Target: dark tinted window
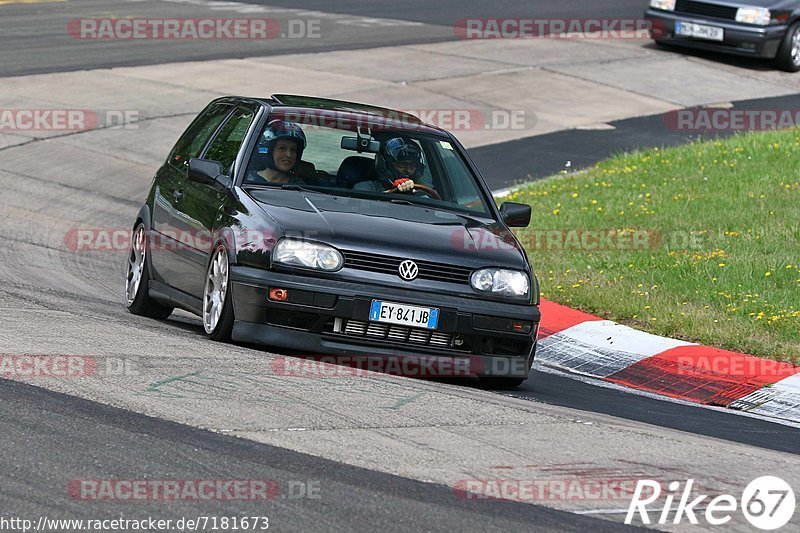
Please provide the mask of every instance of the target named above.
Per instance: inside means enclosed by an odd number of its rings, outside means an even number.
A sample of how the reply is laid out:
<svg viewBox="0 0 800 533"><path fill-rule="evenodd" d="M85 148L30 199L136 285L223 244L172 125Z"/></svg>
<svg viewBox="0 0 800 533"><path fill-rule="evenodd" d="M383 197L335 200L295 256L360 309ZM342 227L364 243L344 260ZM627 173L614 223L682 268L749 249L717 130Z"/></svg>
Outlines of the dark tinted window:
<svg viewBox="0 0 800 533"><path fill-rule="evenodd" d="M182 167L188 164L189 159L198 157L212 135L225 117L231 111L231 106L227 104L213 104L205 109L195 120L184 133L176 144L170 157L170 163L176 166Z"/></svg>
<svg viewBox="0 0 800 533"><path fill-rule="evenodd" d="M221 163L226 172L228 172L235 160L241 145L250 126L254 117L254 111L242 108L237 108L226 122L212 142L204 156L204 159L218 161Z"/></svg>

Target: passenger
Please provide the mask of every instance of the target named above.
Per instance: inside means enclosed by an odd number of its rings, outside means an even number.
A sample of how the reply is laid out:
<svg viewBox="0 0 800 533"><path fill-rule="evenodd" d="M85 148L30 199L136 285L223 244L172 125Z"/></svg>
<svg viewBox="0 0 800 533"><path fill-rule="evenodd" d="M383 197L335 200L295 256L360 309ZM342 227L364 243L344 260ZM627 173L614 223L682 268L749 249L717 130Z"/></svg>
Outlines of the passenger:
<svg viewBox="0 0 800 533"><path fill-rule="evenodd" d="M252 169L248 172L247 181L252 183L264 180L270 183L299 183L303 182L298 172L303 152L306 146L306 136L298 124L275 119L270 122L264 132L258 146L258 156L267 167L259 171Z"/></svg>
<svg viewBox="0 0 800 533"><path fill-rule="evenodd" d="M376 179L357 183L352 188L356 190L381 192L395 188L400 192L407 192L413 190L415 185L414 179L418 180L422 177L425 167L423 162L421 149L412 141L400 137L396 137L383 142L375 158L375 171Z"/></svg>

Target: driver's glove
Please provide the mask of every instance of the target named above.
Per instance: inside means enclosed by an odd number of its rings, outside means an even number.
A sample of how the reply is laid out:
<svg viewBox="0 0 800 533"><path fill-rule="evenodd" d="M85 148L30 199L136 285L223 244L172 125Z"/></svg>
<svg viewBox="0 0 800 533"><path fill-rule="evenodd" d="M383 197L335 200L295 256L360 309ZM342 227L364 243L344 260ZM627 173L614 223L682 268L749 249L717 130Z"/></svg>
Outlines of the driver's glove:
<svg viewBox="0 0 800 533"><path fill-rule="evenodd" d="M394 181L393 184L400 192L406 192L414 188L415 184L414 181L407 177L403 177Z"/></svg>

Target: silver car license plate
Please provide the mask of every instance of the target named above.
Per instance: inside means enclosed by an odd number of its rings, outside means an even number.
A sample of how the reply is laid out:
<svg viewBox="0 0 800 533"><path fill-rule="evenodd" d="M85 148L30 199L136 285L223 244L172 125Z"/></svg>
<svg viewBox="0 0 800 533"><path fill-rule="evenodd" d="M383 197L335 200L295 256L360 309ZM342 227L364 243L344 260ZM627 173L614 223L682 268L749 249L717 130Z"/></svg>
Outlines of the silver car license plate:
<svg viewBox="0 0 800 533"><path fill-rule="evenodd" d="M369 318L370 321L402 325L406 326L430 329L436 329L438 324L439 312L439 308L429 307L421 307L377 300L373 300L371 306Z"/></svg>
<svg viewBox="0 0 800 533"><path fill-rule="evenodd" d="M676 35L688 37L692 37L720 42L724 40L724 29L718 27L682 21L676 21L675 31Z"/></svg>

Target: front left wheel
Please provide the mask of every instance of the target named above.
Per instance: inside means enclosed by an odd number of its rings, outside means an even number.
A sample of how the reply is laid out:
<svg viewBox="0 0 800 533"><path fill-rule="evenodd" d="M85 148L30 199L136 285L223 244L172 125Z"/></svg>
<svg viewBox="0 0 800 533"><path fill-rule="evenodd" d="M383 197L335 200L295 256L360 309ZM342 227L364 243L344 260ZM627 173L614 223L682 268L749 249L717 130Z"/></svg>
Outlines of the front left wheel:
<svg viewBox="0 0 800 533"><path fill-rule="evenodd" d="M139 223L136 227L132 236L126 271L126 302L128 310L133 314L152 318L163 319L167 318L173 311L172 307L162 305L151 298L148 293L148 288L150 277L147 261L147 231L143 223Z"/></svg>
<svg viewBox="0 0 800 533"><path fill-rule="evenodd" d="M480 385L484 388L494 390L511 390L517 388L528 379L526 378L491 377L479 378Z"/></svg>
<svg viewBox="0 0 800 533"><path fill-rule="evenodd" d="M219 244L212 255L207 272L206 281L203 296L203 324L205 331L212 340L225 342L230 340L234 319L231 287L230 289L228 252L223 244Z"/></svg>
<svg viewBox="0 0 800 533"><path fill-rule="evenodd" d="M488 377L480 378L479 381L482 387L490 389L508 390L515 389L527 381L530 377L530 374L527 378L513 377ZM537 347L537 342L534 342L527 364L529 372L532 369Z"/></svg>

